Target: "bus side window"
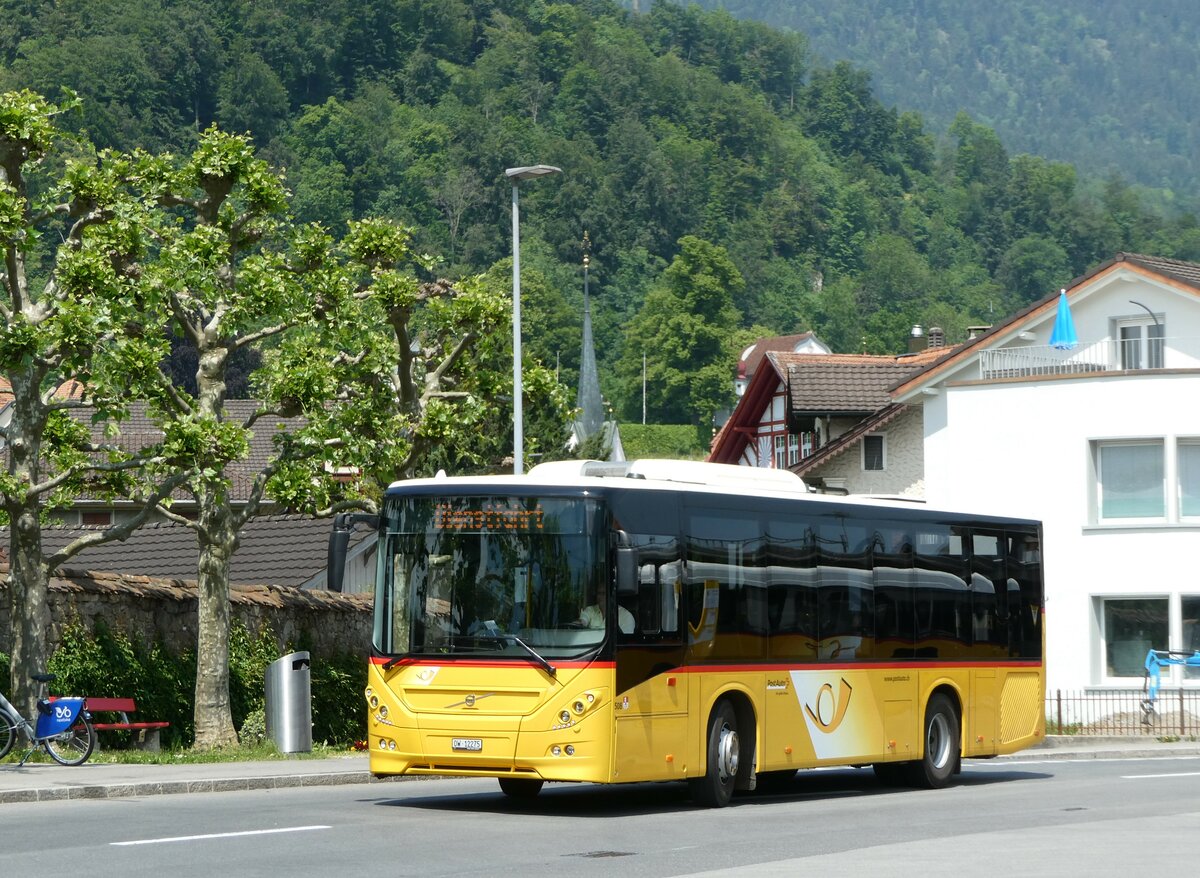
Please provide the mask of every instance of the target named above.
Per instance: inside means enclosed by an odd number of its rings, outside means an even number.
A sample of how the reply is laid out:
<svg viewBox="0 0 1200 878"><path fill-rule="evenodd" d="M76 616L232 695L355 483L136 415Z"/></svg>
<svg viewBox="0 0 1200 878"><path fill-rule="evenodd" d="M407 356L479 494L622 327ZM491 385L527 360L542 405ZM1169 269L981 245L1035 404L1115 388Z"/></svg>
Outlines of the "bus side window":
<svg viewBox="0 0 1200 878"><path fill-rule="evenodd" d="M674 641L680 638L681 566L679 543L674 536L648 534L628 534L629 543L635 553L637 589L636 595L617 598L634 615L637 633L644 639Z"/></svg>
<svg viewBox="0 0 1200 878"><path fill-rule="evenodd" d="M1001 532L977 529L972 532L971 590L974 654L980 657L1003 657L1008 655L1009 649L1008 623L1009 619L1007 579L1002 549L1004 536Z"/></svg>

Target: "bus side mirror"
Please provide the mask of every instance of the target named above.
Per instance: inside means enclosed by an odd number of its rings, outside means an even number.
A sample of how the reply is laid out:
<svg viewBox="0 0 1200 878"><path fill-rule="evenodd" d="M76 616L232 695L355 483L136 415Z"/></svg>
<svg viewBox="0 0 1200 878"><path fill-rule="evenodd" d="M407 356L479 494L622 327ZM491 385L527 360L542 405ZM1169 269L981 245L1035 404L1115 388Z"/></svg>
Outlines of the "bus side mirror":
<svg viewBox="0 0 1200 878"><path fill-rule="evenodd" d="M333 528L330 535L327 556L327 590L341 593L343 589L345 562L351 532L357 524L365 524L377 530L379 525L379 516L367 513L339 513L334 518Z"/></svg>
<svg viewBox="0 0 1200 878"><path fill-rule="evenodd" d="M629 596L637 594L639 582L636 551L632 548L620 547L616 549L616 591L618 596Z"/></svg>
<svg viewBox="0 0 1200 878"><path fill-rule="evenodd" d="M335 521L334 527L330 535L327 556L327 589L334 592L341 592L343 588L345 558L349 542L350 528L345 526L341 526L339 522ZM341 518L340 514L337 518Z"/></svg>

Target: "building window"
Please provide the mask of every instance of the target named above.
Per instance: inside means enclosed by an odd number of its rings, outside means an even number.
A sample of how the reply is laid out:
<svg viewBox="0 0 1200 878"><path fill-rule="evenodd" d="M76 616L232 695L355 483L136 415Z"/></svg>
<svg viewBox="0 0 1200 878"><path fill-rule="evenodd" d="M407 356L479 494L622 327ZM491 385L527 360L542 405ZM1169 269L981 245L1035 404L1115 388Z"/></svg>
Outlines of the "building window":
<svg viewBox="0 0 1200 878"><path fill-rule="evenodd" d="M1097 474L1100 518L1105 520L1165 518L1164 464L1163 445L1162 441L1139 442L1101 443L1098 448Z"/></svg>
<svg viewBox="0 0 1200 878"><path fill-rule="evenodd" d="M1168 600L1164 597L1103 599L1103 617L1105 649L1105 673L1106 677L1139 678L1144 677L1146 657L1150 649L1166 649L1168 641Z"/></svg>
<svg viewBox="0 0 1200 878"><path fill-rule="evenodd" d="M1189 440L1180 442L1178 446L1178 475L1179 513L1181 518L1200 517L1200 441Z"/></svg>
<svg viewBox="0 0 1200 878"><path fill-rule="evenodd" d="M787 438L788 446L788 450L787 454L789 466L796 464L800 461L800 437L796 434L789 434Z"/></svg>
<svg viewBox="0 0 1200 878"><path fill-rule="evenodd" d="M1181 599L1181 623L1182 649L1190 653L1200 650L1200 596L1192 595L1183 595ZM1184 678L1190 680L1200 680L1200 668L1184 666Z"/></svg>
<svg viewBox="0 0 1200 878"><path fill-rule="evenodd" d="M886 451L885 434L872 434L864 437L862 447L863 471L883 471L886 467Z"/></svg>
<svg viewBox="0 0 1200 878"><path fill-rule="evenodd" d="M811 432L805 432L800 435L801 447L801 455L802 459L811 456L815 450L815 433Z"/></svg>
<svg viewBox="0 0 1200 878"><path fill-rule="evenodd" d="M775 468L780 469L786 468L787 464L787 437L783 434L776 434L774 437L774 464Z"/></svg>
<svg viewBox="0 0 1200 878"><path fill-rule="evenodd" d="M80 525L86 527L91 526L106 527L112 524L112 513L109 509L99 511L82 511L79 513L80 519Z"/></svg>
<svg viewBox="0 0 1200 878"><path fill-rule="evenodd" d="M1121 368L1126 370L1157 369L1163 368L1165 325L1161 322L1131 321L1122 321L1117 327L1120 344L1120 354Z"/></svg>

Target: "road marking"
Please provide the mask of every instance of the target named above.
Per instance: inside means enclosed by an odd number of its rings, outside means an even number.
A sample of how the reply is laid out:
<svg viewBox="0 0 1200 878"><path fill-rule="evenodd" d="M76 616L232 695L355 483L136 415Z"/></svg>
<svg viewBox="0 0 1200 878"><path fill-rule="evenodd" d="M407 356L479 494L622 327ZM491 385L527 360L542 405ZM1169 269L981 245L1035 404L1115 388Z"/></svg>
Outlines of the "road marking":
<svg viewBox="0 0 1200 878"><path fill-rule="evenodd" d="M1193 777L1200 776L1200 772L1190 772L1188 773L1169 773L1145 775L1122 776L1122 779L1148 779L1165 778L1188 777Z"/></svg>
<svg viewBox="0 0 1200 878"><path fill-rule="evenodd" d="M113 842L109 843L112 846L126 846L168 843L262 835L330 829L330 825L313 825L307 826L208 834Z"/></svg>

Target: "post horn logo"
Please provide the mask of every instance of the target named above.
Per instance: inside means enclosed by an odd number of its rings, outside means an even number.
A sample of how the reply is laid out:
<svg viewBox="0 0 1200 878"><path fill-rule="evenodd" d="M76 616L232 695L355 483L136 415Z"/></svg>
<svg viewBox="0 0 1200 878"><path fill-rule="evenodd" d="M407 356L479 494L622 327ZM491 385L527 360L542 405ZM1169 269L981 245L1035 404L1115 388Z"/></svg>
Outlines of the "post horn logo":
<svg viewBox="0 0 1200 878"><path fill-rule="evenodd" d="M852 695L852 687L843 677L840 681L840 691L836 697L831 683L824 683L817 692L815 701L816 707L806 704L804 709L813 723L825 733L830 734L836 731L845 718Z"/></svg>

